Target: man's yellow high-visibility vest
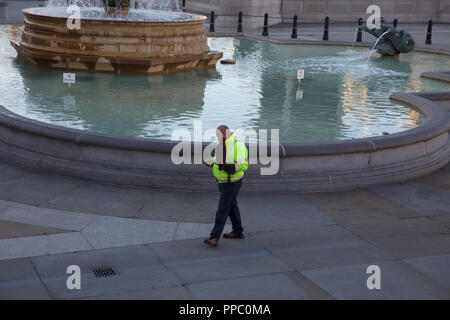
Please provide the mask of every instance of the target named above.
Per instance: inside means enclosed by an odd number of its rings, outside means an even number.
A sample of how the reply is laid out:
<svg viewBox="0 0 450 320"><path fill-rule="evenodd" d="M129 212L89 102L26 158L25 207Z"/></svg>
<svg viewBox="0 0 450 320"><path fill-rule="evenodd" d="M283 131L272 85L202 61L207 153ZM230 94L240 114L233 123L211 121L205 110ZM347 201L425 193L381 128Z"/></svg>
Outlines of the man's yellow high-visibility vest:
<svg viewBox="0 0 450 320"><path fill-rule="evenodd" d="M230 137L225 140L226 154L226 164L234 164L236 172L232 174L228 174L225 170L219 170L219 166L216 162L216 160L214 157L213 172L214 176L219 183L234 182L239 180L243 178L244 172L248 167L248 152L247 148L244 143L240 142L233 133Z"/></svg>

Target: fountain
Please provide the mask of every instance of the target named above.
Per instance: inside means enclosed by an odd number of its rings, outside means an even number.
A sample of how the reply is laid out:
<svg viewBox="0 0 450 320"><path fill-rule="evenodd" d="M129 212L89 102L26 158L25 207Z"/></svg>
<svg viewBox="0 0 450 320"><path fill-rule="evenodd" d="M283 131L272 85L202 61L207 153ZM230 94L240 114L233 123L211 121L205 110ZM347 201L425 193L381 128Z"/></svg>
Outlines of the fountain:
<svg viewBox="0 0 450 320"><path fill-rule="evenodd" d="M72 16L66 12L67 2L62 0L62 4L38 8L23 9L25 17L21 41L10 41L20 56L40 67L97 72L133 73L140 74L157 74L198 69L215 68L223 53L209 50L204 23L207 17L200 15L169 11L155 10L148 4L149 0L140 0L141 4L138 9L130 8L130 0L92 0L83 2L79 0L72 3L84 5L80 7L80 28L68 28L68 21Z"/></svg>
<svg viewBox="0 0 450 320"><path fill-rule="evenodd" d="M81 29L67 29L66 5L25 10L26 18L23 32L18 32L18 26L0 25L0 160L6 162L52 173L129 186L200 191L215 191L217 187L209 172L188 149L199 155L210 143L208 136L225 118L232 129L242 133L258 131L258 136L248 137L251 162L243 191L266 193L307 192L346 190L414 179L447 165L450 152L448 112L435 101L449 99L450 94L444 84L431 81L420 82L420 73L425 70L443 70L448 64L448 56L414 52L397 59L378 59L369 64L361 54L367 49L354 48L356 54L348 54L347 47L320 45L279 45L241 37L235 65L215 67L216 57L211 58L202 17L175 11L161 11L157 6L139 7L133 0L126 6L103 5L102 0L82 0L97 4L80 8ZM121 72L164 73L150 76L127 74L78 72L74 89L68 94L59 68ZM236 45L231 37L208 38L210 46L231 55ZM295 73L303 68L309 77L302 85L305 94L299 100ZM179 139L184 140L186 163L182 165L172 160L179 147ZM47 69L42 69L16 59L16 51L8 44L12 39L21 56ZM375 48L387 47L394 30L381 38ZM165 72L186 70L189 62L193 68L208 67L213 69L164 74ZM268 157L272 168L279 168L276 175L261 175L263 168L269 168ZM277 142L281 144L256 143L256 138ZM401 103L393 103L388 96Z"/></svg>
<svg viewBox="0 0 450 320"><path fill-rule="evenodd" d="M401 53L408 53L414 49L415 43L413 39L407 30L383 25L380 26L380 29L369 29L366 25L357 27L363 30L376 37L377 39L372 49L370 55L375 48L378 53L384 56L397 56Z"/></svg>
<svg viewBox="0 0 450 320"><path fill-rule="evenodd" d="M388 31L387 31L380 35L380 36L375 42L370 51L368 56L368 60L370 58L372 54L375 50L376 49L379 42L383 40L384 36L388 34L390 32Z"/></svg>

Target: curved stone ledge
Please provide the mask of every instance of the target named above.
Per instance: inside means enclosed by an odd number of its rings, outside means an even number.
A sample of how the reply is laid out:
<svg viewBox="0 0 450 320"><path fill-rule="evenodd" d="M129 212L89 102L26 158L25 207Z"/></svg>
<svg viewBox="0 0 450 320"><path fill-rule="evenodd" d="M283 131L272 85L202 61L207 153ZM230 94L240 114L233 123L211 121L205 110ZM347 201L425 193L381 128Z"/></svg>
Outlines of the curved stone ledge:
<svg viewBox="0 0 450 320"><path fill-rule="evenodd" d="M448 72L425 72L421 74L421 77L430 79L437 80L445 82L450 83L450 71L446 71Z"/></svg>
<svg viewBox="0 0 450 320"><path fill-rule="evenodd" d="M420 127L391 135L360 139L314 143L291 143L280 146L280 168L276 176L260 176L260 164L251 165L247 173L243 191L250 192L311 192L349 189L384 183L398 182L424 175L440 168L450 160L450 144L448 136L450 125L448 112L432 101L434 99L450 98L450 93L424 93L393 94L392 99L414 106L427 115L428 121ZM173 164L170 157L172 149L178 142L150 139L121 137L72 129L44 123L22 117L0 106L0 157L5 161L55 173L99 181L133 186L191 190L216 190L215 182L209 169L200 164L180 165ZM250 150L256 145L249 145ZM207 147L205 142L201 148Z"/></svg>

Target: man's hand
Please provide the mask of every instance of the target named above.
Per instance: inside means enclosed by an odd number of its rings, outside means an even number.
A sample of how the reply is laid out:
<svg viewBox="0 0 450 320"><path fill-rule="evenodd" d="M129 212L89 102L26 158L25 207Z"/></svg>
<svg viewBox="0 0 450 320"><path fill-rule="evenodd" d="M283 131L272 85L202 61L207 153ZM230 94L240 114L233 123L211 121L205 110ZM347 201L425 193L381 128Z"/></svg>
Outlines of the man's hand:
<svg viewBox="0 0 450 320"><path fill-rule="evenodd" d="M234 174L236 172L236 168L235 164L227 164L223 165L223 170L229 174Z"/></svg>

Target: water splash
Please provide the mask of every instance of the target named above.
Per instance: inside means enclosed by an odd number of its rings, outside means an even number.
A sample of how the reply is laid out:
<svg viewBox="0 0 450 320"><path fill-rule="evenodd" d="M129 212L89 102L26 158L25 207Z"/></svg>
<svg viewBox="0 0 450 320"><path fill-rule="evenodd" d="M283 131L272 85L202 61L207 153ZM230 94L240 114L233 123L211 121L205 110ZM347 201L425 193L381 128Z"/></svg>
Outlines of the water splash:
<svg viewBox="0 0 450 320"><path fill-rule="evenodd" d="M375 50L378 43L386 34L390 32L389 30L385 32L377 39L377 40L371 49L367 59L370 59L371 56L374 50Z"/></svg>
<svg viewBox="0 0 450 320"><path fill-rule="evenodd" d="M90 19L140 21L151 21L160 20L164 21L188 19L189 15L184 14L178 4L179 0L130 0L130 10L127 15L124 16L115 14L111 15L106 15L104 8L103 0L46 0L46 6L43 8L34 8L33 10L37 13L51 16L64 17L68 17L70 13L65 10L72 5L76 5L81 8L80 13L81 18Z"/></svg>
<svg viewBox="0 0 450 320"><path fill-rule="evenodd" d="M130 0L130 8L137 9L153 10L174 11L180 11L178 0ZM46 7L52 8L61 7L67 7L71 5L76 5L82 8L98 8L103 7L103 0L46 0Z"/></svg>
<svg viewBox="0 0 450 320"><path fill-rule="evenodd" d="M357 26L355 33L351 48L353 50L354 45L357 39L358 29L358 28Z"/></svg>

